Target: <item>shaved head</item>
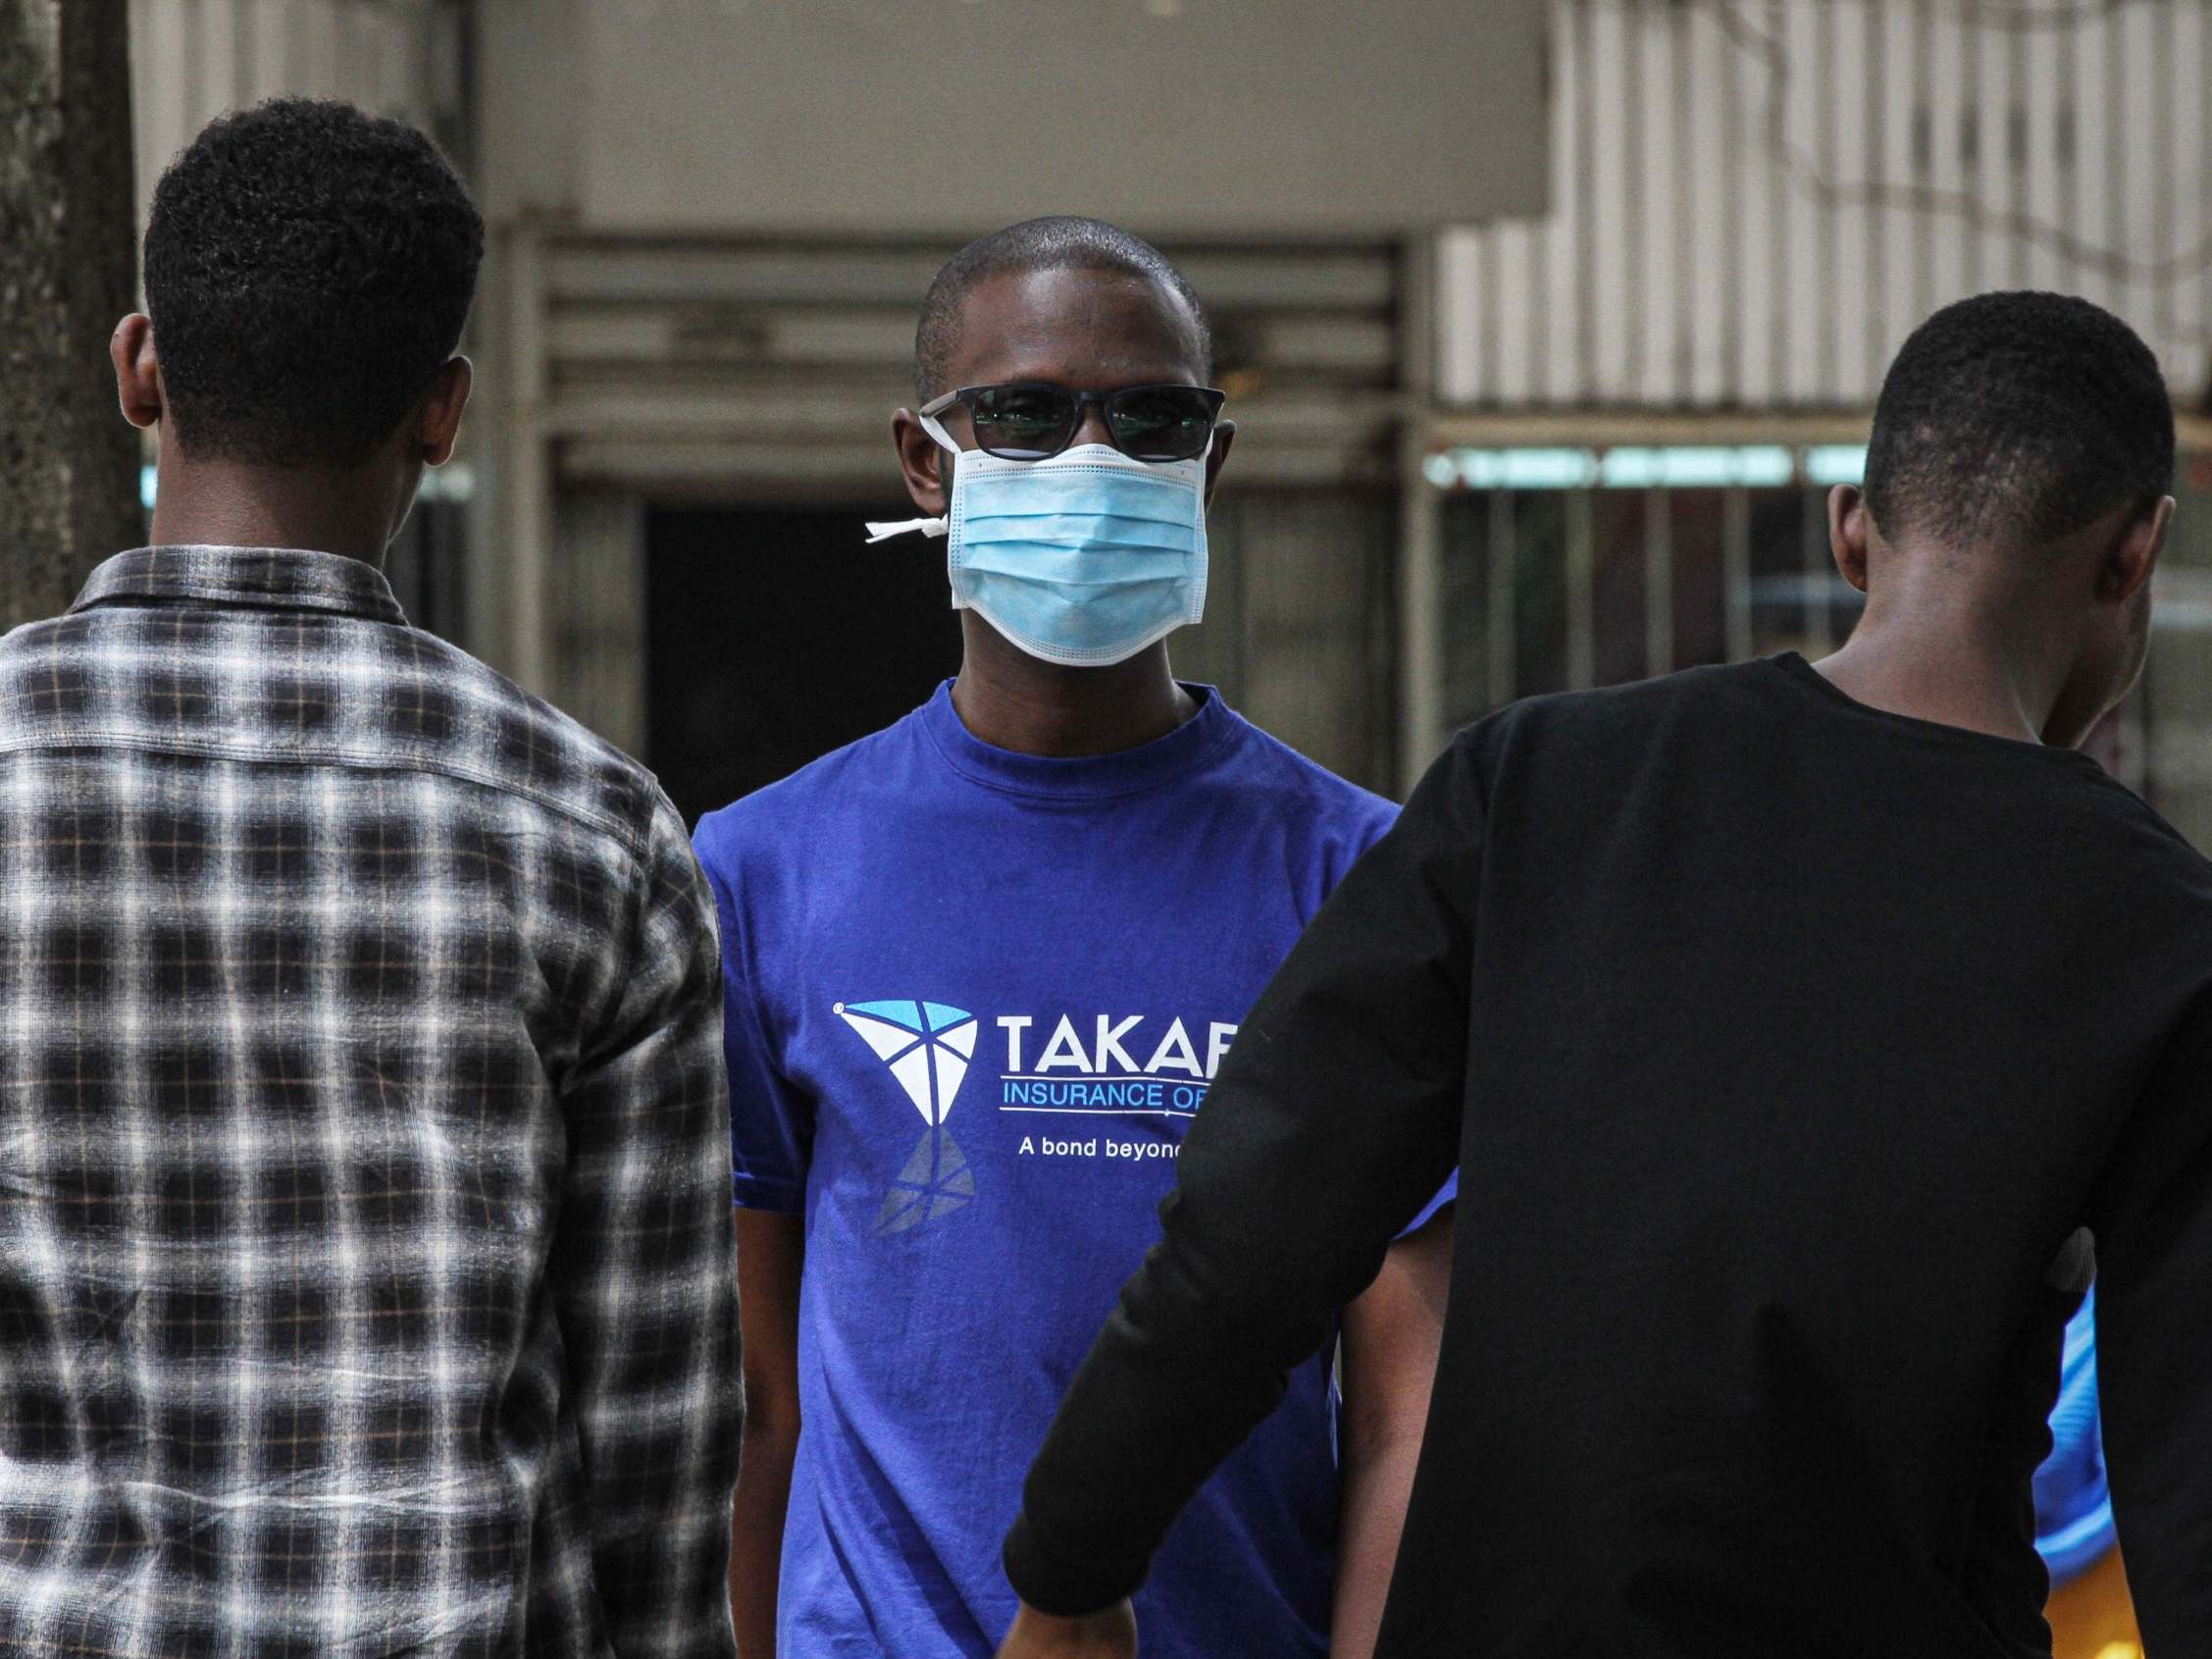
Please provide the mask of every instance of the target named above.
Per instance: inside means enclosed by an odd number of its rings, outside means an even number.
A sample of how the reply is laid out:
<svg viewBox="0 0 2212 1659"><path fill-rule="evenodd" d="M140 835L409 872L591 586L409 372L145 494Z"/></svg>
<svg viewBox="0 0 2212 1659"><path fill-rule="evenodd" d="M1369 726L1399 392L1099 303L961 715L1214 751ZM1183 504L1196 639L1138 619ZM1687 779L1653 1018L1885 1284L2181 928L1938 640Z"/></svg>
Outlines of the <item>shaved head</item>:
<svg viewBox="0 0 2212 1659"><path fill-rule="evenodd" d="M981 281L996 276L1060 270L1116 271L1159 285L1188 310L1198 340L1204 375L1211 376L1211 337L1204 311L1189 282L1161 253L1142 239L1104 221L1057 215L1024 221L972 241L952 257L936 276L924 299L916 334L913 370L917 399L924 403L954 389L947 383L967 297Z"/></svg>
<svg viewBox="0 0 2212 1659"><path fill-rule="evenodd" d="M1956 547L2040 547L2122 506L2147 513L2170 489L2177 442L2170 395L2155 355L2123 321L2086 300L2054 292L1988 292L1940 309L1910 336L1886 375L1875 416L1865 475L1865 500L1880 532L1891 540L1915 533Z"/></svg>

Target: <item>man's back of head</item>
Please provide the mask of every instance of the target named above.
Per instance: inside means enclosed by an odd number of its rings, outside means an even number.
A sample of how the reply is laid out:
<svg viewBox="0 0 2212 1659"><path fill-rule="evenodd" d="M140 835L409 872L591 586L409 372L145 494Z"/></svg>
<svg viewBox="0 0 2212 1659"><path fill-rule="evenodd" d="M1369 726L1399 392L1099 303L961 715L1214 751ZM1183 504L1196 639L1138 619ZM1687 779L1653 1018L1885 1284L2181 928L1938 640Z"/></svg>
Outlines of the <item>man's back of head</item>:
<svg viewBox="0 0 2212 1659"><path fill-rule="evenodd" d="M1893 544L1911 535L1955 547L2028 551L2051 544L2120 506L2147 513L2170 487L2176 450L2171 404L2157 359L2126 323L2084 299L2053 292L1986 292L1936 311L1910 336L1888 370L1878 402L1868 453L1865 493L1878 529Z"/></svg>
<svg viewBox="0 0 2212 1659"><path fill-rule="evenodd" d="M145 240L146 287L179 441L187 453L273 464L358 465L391 436L456 346L471 301L484 240L484 225L459 180L420 131L340 104L293 99L273 102L215 121L167 170L155 190Z"/></svg>
<svg viewBox="0 0 2212 1659"><path fill-rule="evenodd" d="M467 361L453 356L472 299L484 245L484 224L459 178L418 130L338 103L284 98L216 120L172 163L155 188L144 244L148 317L126 318L112 347L126 418L161 435L155 542L310 546L376 562L406 513L423 469L449 456L470 387Z"/></svg>
<svg viewBox="0 0 2212 1659"><path fill-rule="evenodd" d="M2175 440L2170 398L2156 358L2123 322L2082 298L2039 292L1988 292L1940 309L1909 337L1884 379L1871 434L1864 488L1837 487L1828 501L1830 539L1839 570L1870 601L1848 645L1821 668L1853 698L1896 713L2064 747L2078 745L2135 681L2148 647L2151 574L2170 520Z"/></svg>

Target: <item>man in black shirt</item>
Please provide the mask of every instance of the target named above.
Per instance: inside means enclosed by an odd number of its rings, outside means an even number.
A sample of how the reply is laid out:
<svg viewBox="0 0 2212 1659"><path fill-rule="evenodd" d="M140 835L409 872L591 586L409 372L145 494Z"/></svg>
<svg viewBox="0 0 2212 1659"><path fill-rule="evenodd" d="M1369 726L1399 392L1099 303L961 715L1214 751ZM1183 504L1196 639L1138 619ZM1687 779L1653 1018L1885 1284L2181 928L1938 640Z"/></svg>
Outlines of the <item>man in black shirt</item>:
<svg viewBox="0 0 2212 1659"><path fill-rule="evenodd" d="M1128 1652L1118 1607L1180 1503L1260 1416L1444 1171L1460 1164L1463 1195L1443 1357L1378 1655L2030 1655L2048 1652L2029 1496L2087 1227L2095 1239L2107 1446L2121 1538L2152 1659L2212 1650L2212 865L2074 748L2137 676L2148 636L2150 579L2171 512L2172 412L2156 361L2125 325L2083 300L1989 294L1940 311L1905 344L1878 402L1864 491L1837 489L1828 505L1836 562L1869 602L1849 647L1816 667L1793 655L1515 705L1464 732L1315 920L1262 998L1186 1144L1163 1233L1078 1374L1034 1469L1004 1557L1027 1608L1003 1650L1010 1659Z"/></svg>

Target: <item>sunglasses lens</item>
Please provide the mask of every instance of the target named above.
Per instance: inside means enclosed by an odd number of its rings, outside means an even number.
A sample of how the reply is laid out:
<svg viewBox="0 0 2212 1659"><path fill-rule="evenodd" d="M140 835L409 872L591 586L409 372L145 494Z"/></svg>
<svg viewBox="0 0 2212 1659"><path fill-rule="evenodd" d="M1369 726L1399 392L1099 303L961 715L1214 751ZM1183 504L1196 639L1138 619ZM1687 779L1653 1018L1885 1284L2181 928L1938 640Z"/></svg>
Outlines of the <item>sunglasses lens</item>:
<svg viewBox="0 0 2212 1659"><path fill-rule="evenodd" d="M1076 400L1071 392L1045 387L1007 386L982 389L970 405L976 442L988 453L1010 459L1040 459L1055 454L1066 446L1075 420Z"/></svg>
<svg viewBox="0 0 2212 1659"><path fill-rule="evenodd" d="M1214 411L1211 401L1198 388L1137 388L1106 399L1107 422L1116 445L1125 453L1142 461L1189 460L1205 450L1213 425Z"/></svg>

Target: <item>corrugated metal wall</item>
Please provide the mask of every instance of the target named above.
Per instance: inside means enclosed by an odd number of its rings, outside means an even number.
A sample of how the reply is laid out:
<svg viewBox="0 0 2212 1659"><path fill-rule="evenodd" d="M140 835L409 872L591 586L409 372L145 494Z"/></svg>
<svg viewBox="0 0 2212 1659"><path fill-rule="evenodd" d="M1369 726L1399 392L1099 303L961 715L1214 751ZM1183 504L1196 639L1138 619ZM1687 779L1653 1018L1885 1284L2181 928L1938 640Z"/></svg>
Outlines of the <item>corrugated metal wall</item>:
<svg viewBox="0 0 2212 1659"><path fill-rule="evenodd" d="M131 0L131 42L136 159L141 199L148 195L162 169L210 118L281 93L344 98L378 113L407 119L431 133L452 154L463 154L466 61L459 0Z"/></svg>
<svg viewBox="0 0 2212 1659"><path fill-rule="evenodd" d="M1449 233L1440 251L1439 399L1447 404L1514 408L1818 409L1869 405L1891 354L1917 321L1947 300L1998 286L2076 290L2125 316L2158 349L2179 393L2202 394L2212 354L2212 2L2182 0L1553 0L1555 210L1546 220Z"/></svg>

